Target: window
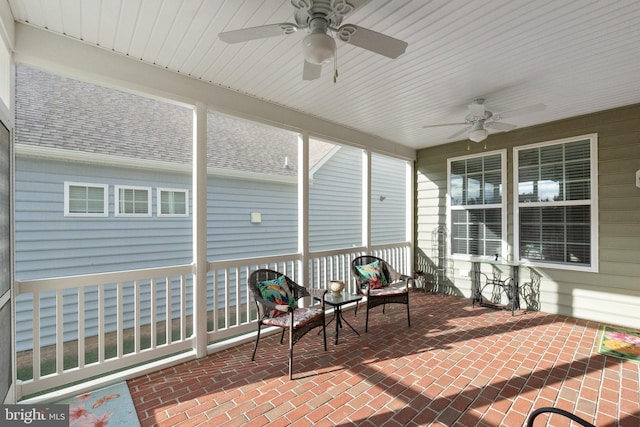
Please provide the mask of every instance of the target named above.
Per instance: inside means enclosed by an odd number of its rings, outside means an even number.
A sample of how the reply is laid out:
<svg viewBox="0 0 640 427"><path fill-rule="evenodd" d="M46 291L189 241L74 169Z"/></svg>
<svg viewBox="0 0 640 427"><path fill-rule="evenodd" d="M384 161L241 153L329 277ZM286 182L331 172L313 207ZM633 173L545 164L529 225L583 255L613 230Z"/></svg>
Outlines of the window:
<svg viewBox="0 0 640 427"><path fill-rule="evenodd" d="M108 185L104 184L93 184L66 182L64 184L64 216L71 216L100 217L108 216Z"/></svg>
<svg viewBox="0 0 640 427"><path fill-rule="evenodd" d="M116 198L115 203L115 208L116 216L150 216L151 212L150 208L151 204L151 193L150 188L144 187L128 187L116 186L115 189Z"/></svg>
<svg viewBox="0 0 640 427"><path fill-rule="evenodd" d="M597 135L593 134L585 136L514 148L514 178L516 185L518 202L515 210L515 242L518 258L536 265L592 271L597 270L597 177L596 166Z"/></svg>
<svg viewBox="0 0 640 427"><path fill-rule="evenodd" d="M489 153L484 155L449 159L448 164L448 192L449 196L448 215L451 249L452 254L476 256L492 256L497 254L504 257L506 253L506 243L504 239L506 232L506 199L503 192L506 183L505 162L506 150Z"/></svg>
<svg viewBox="0 0 640 427"><path fill-rule="evenodd" d="M188 216L188 190L172 189L166 189L158 188L157 192L158 208L158 216Z"/></svg>

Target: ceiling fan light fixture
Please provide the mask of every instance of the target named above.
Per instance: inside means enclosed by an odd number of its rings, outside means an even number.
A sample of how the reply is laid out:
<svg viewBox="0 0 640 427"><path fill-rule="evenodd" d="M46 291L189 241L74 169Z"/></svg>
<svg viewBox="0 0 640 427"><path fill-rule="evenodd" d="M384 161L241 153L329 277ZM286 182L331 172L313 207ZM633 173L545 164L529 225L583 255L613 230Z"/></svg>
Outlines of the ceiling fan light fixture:
<svg viewBox="0 0 640 427"><path fill-rule="evenodd" d="M480 142L486 139L488 135L488 131L486 129L482 128L478 128L470 131L468 136L471 141L476 142Z"/></svg>
<svg viewBox="0 0 640 427"><path fill-rule="evenodd" d="M330 61L334 57L336 49L336 44L334 39L326 33L313 33L306 36L303 40L303 51L305 60L310 63L319 65Z"/></svg>

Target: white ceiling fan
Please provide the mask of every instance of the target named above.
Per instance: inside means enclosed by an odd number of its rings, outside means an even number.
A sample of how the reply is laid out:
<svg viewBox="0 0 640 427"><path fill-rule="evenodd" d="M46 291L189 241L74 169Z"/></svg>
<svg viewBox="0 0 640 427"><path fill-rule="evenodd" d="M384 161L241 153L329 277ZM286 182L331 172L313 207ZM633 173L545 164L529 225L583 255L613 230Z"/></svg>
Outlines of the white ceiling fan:
<svg viewBox="0 0 640 427"><path fill-rule="evenodd" d="M447 139L453 139L467 132L469 140L476 142L480 142L484 140L488 137L488 129L500 131L509 131L518 127L512 124L500 122L502 119L544 110L547 106L543 104L537 104L496 114L486 109L484 104L485 98L478 98L468 105L468 112L464 122L429 125L422 126L425 128L448 126L457 126L466 125L466 127L449 136Z"/></svg>
<svg viewBox="0 0 640 427"><path fill-rule="evenodd" d="M290 0L294 10L294 17L295 23L278 23L223 32L219 34L219 40L228 43L239 43L264 38L283 35L289 35L303 29L309 33L302 41L304 57L303 80L317 80L321 74L322 65L334 59L334 82L337 77L336 54L336 42L329 32L333 32L339 40L388 57L394 59L404 53L408 44L404 41L352 24L347 24L340 26L344 17L363 5L370 0Z"/></svg>

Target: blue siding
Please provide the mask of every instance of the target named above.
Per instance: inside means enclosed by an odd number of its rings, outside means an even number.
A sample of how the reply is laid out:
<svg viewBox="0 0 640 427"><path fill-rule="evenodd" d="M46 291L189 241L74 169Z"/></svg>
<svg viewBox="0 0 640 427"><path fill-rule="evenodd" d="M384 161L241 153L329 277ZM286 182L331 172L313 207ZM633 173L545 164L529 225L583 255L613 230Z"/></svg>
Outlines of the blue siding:
<svg viewBox="0 0 640 427"><path fill-rule="evenodd" d="M371 243L375 245L402 242L406 240L406 215L407 193L406 162L401 160L374 154L372 158L371 199Z"/></svg>
<svg viewBox="0 0 640 427"><path fill-rule="evenodd" d="M311 178L309 193L309 246L312 251L317 251L362 246L362 150L349 147L341 147Z"/></svg>
<svg viewBox="0 0 640 427"><path fill-rule="evenodd" d="M16 278L22 280L192 263L192 217L157 217L156 188L181 188L189 190L189 212L192 213L191 175L172 172L135 169L30 158L19 155L16 161L16 205L15 229ZM208 180L208 259L213 260L237 259L297 252L297 185L293 180L289 183L210 176ZM361 189L359 184L362 174L360 150L342 147L314 174L310 192L310 238L312 250L334 249L361 245ZM88 218L78 217L64 217L64 181L109 184L109 216ZM152 217L114 217L114 185L150 186L152 195ZM31 297L16 298L17 351L31 348L32 315L30 311ZM54 344L55 335L55 293L41 300L42 325L41 340L42 345ZM77 338L77 294L70 290L64 293L65 314L64 339L71 340ZM373 234L397 241L403 225L387 224L382 228L377 220L387 220L402 211L379 209L379 215L374 206ZM115 292L109 289L105 306L107 331L116 330ZM141 321L150 322L150 286L141 283ZM390 191L399 189L398 177L379 173L373 186ZM96 291L86 291L85 296L86 313L96 313L98 303ZM86 320L85 333L88 337L97 333L97 317L91 316ZM123 323L125 328L133 326L134 315L132 303L128 303ZM124 286L124 301L133 301L133 286ZM251 212L261 212L261 224L250 224ZM163 288L157 294L160 313L164 309L165 299ZM191 313L192 289L190 279L187 287L188 313ZM235 302L235 289L232 289L230 304ZM208 307L213 308L213 296L209 295ZM177 297L172 312L178 315ZM179 284L173 283L171 292L177 292ZM217 298L222 302L224 295L221 289Z"/></svg>

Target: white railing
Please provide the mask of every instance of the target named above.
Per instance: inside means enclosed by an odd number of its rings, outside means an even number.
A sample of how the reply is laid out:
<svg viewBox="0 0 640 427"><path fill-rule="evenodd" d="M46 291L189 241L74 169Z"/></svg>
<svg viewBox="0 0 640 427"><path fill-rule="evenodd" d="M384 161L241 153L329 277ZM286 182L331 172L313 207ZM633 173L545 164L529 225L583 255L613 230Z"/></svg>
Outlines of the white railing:
<svg viewBox="0 0 640 427"><path fill-rule="evenodd" d="M192 332L197 329L192 317L194 269L191 264L167 267L16 282L16 300L20 302L21 310L28 306L33 314L31 350L19 353L19 366L32 366L32 375L19 379L17 384L20 397L67 385L109 372L128 369L134 366L181 353L186 358L195 358L196 338ZM364 248L353 248L348 250L326 251L310 254L306 261L298 254L235 260L209 262L207 266L207 340L210 352L219 346L211 344L231 342L230 338L255 332L256 310L247 283L249 273L258 268L269 268L282 272L299 283L312 288L326 288L329 280L344 280L352 292L356 290L350 267L352 259L366 252ZM411 251L408 243L375 247L368 252L389 261L397 270L411 274ZM42 342L43 330L55 323L54 343ZM302 265L306 265L307 280L300 278Z"/></svg>
<svg viewBox="0 0 640 427"><path fill-rule="evenodd" d="M122 369L157 358L189 350L193 347L187 330L188 324L187 290L192 286L193 265L176 266L25 281L16 283L16 300L23 306L30 301L32 317L32 352L21 352L18 357L18 367L31 365L32 371L31 378L19 379L19 395L23 396L66 385L111 371ZM49 326L53 315L55 328L54 344L41 343L41 336ZM149 341L143 343L142 327ZM29 364L25 358L31 359Z"/></svg>

